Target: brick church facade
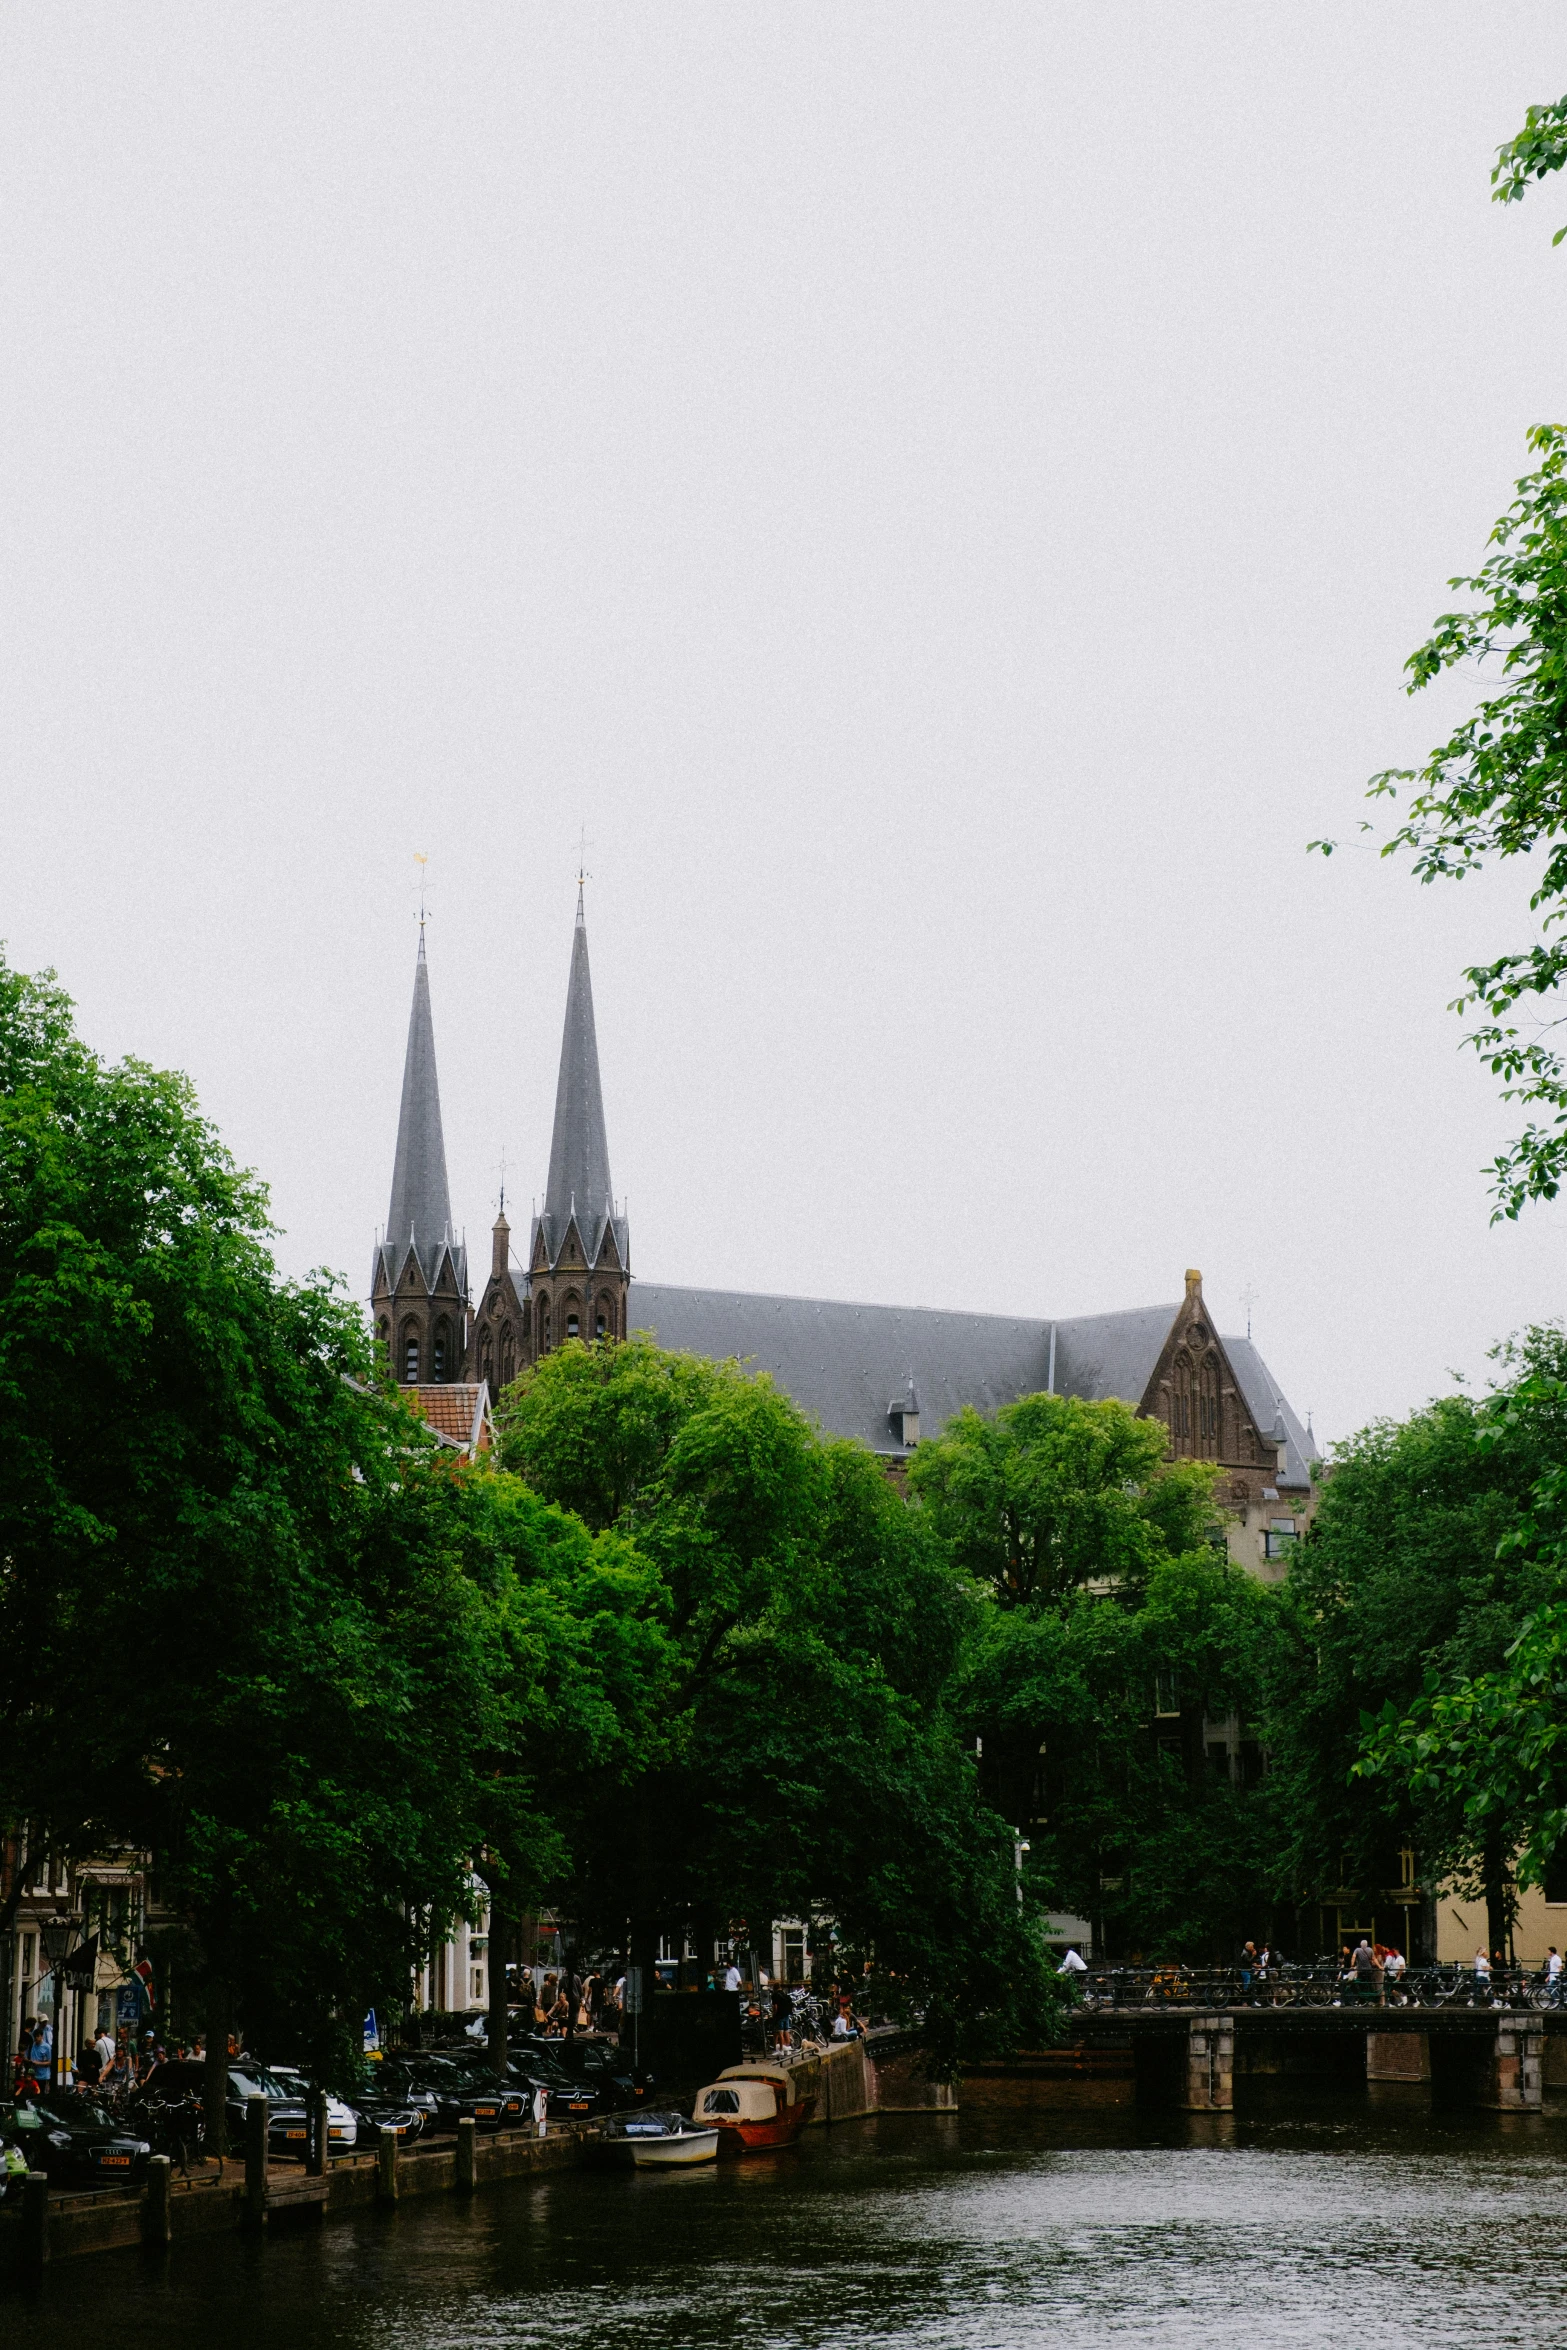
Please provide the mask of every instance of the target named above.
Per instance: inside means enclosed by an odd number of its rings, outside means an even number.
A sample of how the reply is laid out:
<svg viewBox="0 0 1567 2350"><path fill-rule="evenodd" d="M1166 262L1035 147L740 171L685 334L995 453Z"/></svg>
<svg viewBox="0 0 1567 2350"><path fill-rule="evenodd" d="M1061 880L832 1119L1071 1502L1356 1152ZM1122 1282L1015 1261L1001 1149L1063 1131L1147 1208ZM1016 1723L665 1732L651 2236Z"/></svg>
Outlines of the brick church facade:
<svg viewBox="0 0 1567 2350"><path fill-rule="evenodd" d="M1217 1464L1236 1561L1265 1576L1282 1576L1290 1546L1309 1518L1316 1495L1315 1447L1249 1338L1219 1334L1206 1310L1199 1273L1187 1271L1183 1295L1172 1303L1058 1321L667 1286L632 1278L629 1224L613 1199L582 894L579 886L547 1182L520 1253L503 1206L493 1228L490 1269L476 1307L471 1304L466 1250L452 1225L423 931L417 959L386 1235L375 1247L370 1298L374 1329L398 1379L445 1440L472 1451L486 1443L490 1403L509 1382L560 1343L650 1332L663 1345L762 1369L828 1432L860 1438L894 1468L966 1404L988 1412L1025 1394L1046 1390L1096 1401L1115 1396L1166 1425L1172 1455Z"/></svg>

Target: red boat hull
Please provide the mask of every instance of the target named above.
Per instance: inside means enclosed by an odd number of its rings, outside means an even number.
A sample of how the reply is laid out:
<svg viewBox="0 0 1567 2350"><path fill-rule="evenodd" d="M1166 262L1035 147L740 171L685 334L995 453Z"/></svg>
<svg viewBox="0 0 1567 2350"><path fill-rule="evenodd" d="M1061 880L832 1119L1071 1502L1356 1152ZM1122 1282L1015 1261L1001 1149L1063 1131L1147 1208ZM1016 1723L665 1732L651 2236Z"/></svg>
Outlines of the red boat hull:
<svg viewBox="0 0 1567 2350"><path fill-rule="evenodd" d="M803 2103L786 2109L773 2119L756 2121L735 2119L718 2115L704 2116L704 2121L720 2129L719 2154L733 2157L752 2152L769 2151L790 2146L796 2141L808 2118L809 2106Z"/></svg>

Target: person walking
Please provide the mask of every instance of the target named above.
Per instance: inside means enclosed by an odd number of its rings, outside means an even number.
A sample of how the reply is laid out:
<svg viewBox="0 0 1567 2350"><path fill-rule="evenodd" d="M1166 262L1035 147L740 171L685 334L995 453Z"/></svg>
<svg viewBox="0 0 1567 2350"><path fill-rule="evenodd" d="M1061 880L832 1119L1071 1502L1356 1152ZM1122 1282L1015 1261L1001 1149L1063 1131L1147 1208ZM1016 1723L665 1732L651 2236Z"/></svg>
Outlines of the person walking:
<svg viewBox="0 0 1567 2350"><path fill-rule="evenodd" d="M1553 1944L1549 1947L1545 1970L1547 1994L1551 2004L1557 2006L1561 2005L1563 1992L1563 1960Z"/></svg>

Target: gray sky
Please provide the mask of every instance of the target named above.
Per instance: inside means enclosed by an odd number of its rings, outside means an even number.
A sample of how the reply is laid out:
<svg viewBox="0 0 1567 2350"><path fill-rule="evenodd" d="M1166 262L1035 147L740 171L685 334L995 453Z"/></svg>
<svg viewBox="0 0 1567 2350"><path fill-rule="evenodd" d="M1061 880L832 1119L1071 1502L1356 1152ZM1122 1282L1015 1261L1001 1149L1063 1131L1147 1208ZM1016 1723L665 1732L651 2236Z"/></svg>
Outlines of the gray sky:
<svg viewBox="0 0 1567 2350"><path fill-rule="evenodd" d="M1426 891L1366 851L1308 859L1307 838L1354 827L1365 775L1423 752L1463 701L1402 698L1399 671L1524 471L1526 426L1567 411L1567 180L1505 210L1487 201L1491 150L1567 80L1560 6L1419 4L710 6L31 5L0 27L3 919L14 960L58 967L97 1046L187 1068L237 1155L269 1177L289 1268L329 1262L362 1290L387 1196L414 947L414 851L430 853L432 979L454 1200L482 1257L503 1145L522 1212L545 1172L580 827L588 825L592 951L614 1173L646 1277L1050 1315L1173 1299L1195 1263L1224 1328L1245 1322L1320 1435L1411 1406L1517 1324L1564 1310L1561 1209L1493 1230L1482 1168L1511 1123L1445 1010L1463 965L1528 936L1525 875Z"/></svg>

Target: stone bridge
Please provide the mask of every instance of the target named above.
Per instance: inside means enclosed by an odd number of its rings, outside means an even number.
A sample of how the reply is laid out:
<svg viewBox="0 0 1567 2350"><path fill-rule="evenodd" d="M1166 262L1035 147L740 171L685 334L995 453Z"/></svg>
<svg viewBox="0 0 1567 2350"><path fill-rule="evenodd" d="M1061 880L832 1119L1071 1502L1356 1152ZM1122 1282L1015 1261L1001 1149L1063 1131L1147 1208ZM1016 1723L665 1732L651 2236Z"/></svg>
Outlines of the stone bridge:
<svg viewBox="0 0 1567 2350"><path fill-rule="evenodd" d="M1238 2083L1274 2078L1356 2087L1365 2082L1429 2083L1443 2099L1504 2111L1541 2111L1547 2088L1567 2090L1567 2016L1506 2009L1332 2007L1182 2008L1084 2010L1074 2017L1071 2040L1059 2048L1027 2052L1005 2063L969 2068L961 2087L964 2105L1164 2103L1195 2111L1232 2111Z"/></svg>

